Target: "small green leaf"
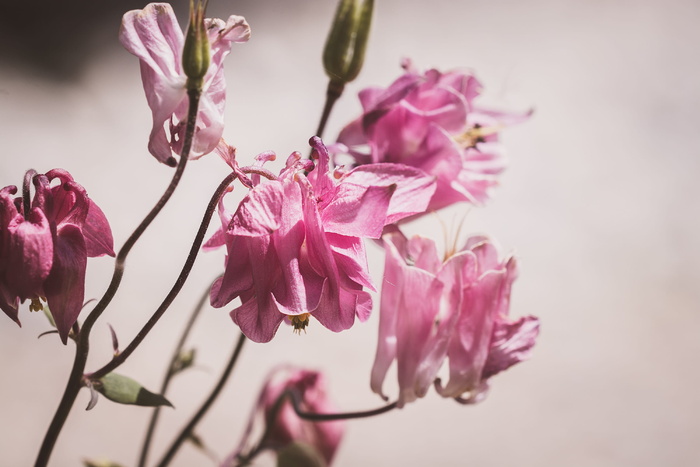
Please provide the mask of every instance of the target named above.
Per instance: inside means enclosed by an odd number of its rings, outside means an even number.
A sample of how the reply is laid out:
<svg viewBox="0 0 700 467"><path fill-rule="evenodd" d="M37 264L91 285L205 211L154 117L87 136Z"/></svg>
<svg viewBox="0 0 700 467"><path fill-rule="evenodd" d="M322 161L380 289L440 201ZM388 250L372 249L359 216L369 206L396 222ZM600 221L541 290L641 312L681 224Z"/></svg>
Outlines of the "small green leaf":
<svg viewBox="0 0 700 467"><path fill-rule="evenodd" d="M171 403L161 395L153 393L147 390L139 383L128 377L114 373L110 373L93 383L94 388L108 399L116 403L144 406L161 406L166 405L172 407Z"/></svg>
<svg viewBox="0 0 700 467"><path fill-rule="evenodd" d="M327 467L326 461L316 448L306 443L300 442L292 442L277 452L277 467Z"/></svg>

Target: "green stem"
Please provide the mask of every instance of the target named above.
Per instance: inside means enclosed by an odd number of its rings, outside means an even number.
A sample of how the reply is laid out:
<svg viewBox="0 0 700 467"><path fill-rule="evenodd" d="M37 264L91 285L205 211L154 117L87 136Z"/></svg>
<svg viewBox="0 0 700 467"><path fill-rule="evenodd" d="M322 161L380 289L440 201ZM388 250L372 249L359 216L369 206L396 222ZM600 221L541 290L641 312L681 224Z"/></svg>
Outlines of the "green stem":
<svg viewBox="0 0 700 467"><path fill-rule="evenodd" d="M189 319L175 348L168 365L168 369L165 376L160 389L159 394L164 396L174 375L174 367L179 358L187 338L188 338L195 322L207 302L209 295L209 288L208 286L193 311ZM144 440L139 460L138 466L143 467L146 465L153 435L159 418L161 407L159 406L153 409L152 414Z"/></svg>
<svg viewBox="0 0 700 467"><path fill-rule="evenodd" d="M340 98L344 90L344 83L336 81L330 80L327 87L325 104L316 134L320 138L322 138L328 119L333 108L338 99Z"/></svg>
<svg viewBox="0 0 700 467"><path fill-rule="evenodd" d="M115 267L112 279L104 295L85 320L78 338L75 356L73 364L64 393L44 438L35 463L35 467L43 467L47 465L58 437L65 423L79 391L83 384L83 374L89 351L89 336L91 329L116 294L123 276L125 259L137 241L170 199L181 178L187 163L193 139L200 93L200 91L188 91L189 103L186 132L182 153L172 180L159 200L127 240L118 253L115 262Z"/></svg>
<svg viewBox="0 0 700 467"><path fill-rule="evenodd" d="M209 409L220 393L228 379L239 356L246 339L245 335L241 333L240 337L228 362L216 385L208 397L187 425L182 430L170 447L158 465L158 467L165 467L170 463L180 447L187 438L192 434L195 427Z"/></svg>

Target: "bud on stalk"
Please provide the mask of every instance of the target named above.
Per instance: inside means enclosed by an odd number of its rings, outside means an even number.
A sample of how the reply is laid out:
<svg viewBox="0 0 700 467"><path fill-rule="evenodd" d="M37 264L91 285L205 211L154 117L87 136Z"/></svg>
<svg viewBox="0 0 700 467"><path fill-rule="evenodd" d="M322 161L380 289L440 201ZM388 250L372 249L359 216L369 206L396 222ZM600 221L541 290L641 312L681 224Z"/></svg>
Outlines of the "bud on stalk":
<svg viewBox="0 0 700 467"><path fill-rule="evenodd" d="M358 75L362 67L371 23L374 0L340 0L338 6L333 24L328 36L323 53L323 62L325 70L331 81L342 89L345 83L353 81Z"/></svg>
<svg viewBox="0 0 700 467"><path fill-rule="evenodd" d="M183 70L188 79L186 86L188 90L201 90L203 79L207 72L210 64L210 46L204 21L204 16L207 4L207 1L198 0L195 7L194 0L190 0L190 19L186 35L182 58Z"/></svg>

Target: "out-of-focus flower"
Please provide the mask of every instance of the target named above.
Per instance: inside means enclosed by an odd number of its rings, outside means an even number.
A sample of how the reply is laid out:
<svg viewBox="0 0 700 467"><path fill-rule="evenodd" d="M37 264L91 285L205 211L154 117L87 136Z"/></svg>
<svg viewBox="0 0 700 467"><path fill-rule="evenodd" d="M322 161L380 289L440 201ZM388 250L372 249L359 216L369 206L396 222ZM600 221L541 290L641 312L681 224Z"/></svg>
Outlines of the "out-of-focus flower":
<svg viewBox="0 0 700 467"><path fill-rule="evenodd" d="M184 38L171 6L165 3L150 3L142 10L131 10L124 15L120 32L120 40L126 49L139 58L144 89L153 118L153 126L150 134L148 148L152 155L168 165L176 165L171 151L179 155L182 151L188 106L186 87L187 77L183 69L182 58ZM228 54L234 42L246 42L250 35L250 28L243 17L231 15L226 22L220 19L204 19L210 46L210 65L204 76L194 139L190 157L195 158L211 152L217 145L222 135L226 91L223 70L223 60Z"/></svg>
<svg viewBox="0 0 700 467"><path fill-rule="evenodd" d="M503 127L526 120L531 112L519 114L497 112L476 107L473 102L480 93L481 85L473 75L458 71L442 73L434 68L421 75L407 59L403 65L406 72L386 89L376 87L364 89L359 95L363 110L363 115L349 124L341 131L333 152L348 152L358 165L382 162L396 162L419 168L437 177L437 189L429 207L430 211L461 201L481 204L489 198L491 188L498 184L498 176L505 167L503 149L498 141L498 134Z"/></svg>
<svg viewBox="0 0 700 467"><path fill-rule="evenodd" d="M243 304L231 312L232 319L250 339L257 342L266 342L272 339L282 321L286 319L298 330L305 329L311 315L335 333L350 328L356 316L363 322L371 313L371 297L363 288L374 290L368 271L362 237L378 238L386 225L424 210L434 190L434 180L419 170L398 164L380 164L356 168L348 172L330 167L328 152L319 138L311 138L318 164L312 171L311 162L294 153L288 160L278 179L257 184L243 200L233 216L221 208L222 229L204 246L214 247L226 244L228 253L224 275L215 282L211 291L211 304L221 308L239 296Z"/></svg>
<svg viewBox="0 0 700 467"><path fill-rule="evenodd" d="M73 180L72 176L65 170L55 169L43 175L36 175L33 179L36 192L32 200L12 196L18 191L14 185L0 189L0 308L19 324L17 313L19 303L28 299L32 301L31 309L41 309L40 299L46 299L60 336L64 343L83 306L85 274L87 258L105 255L114 256L112 234L107 220L100 208L88 197L84 188ZM50 186L53 179L60 180L58 185ZM30 206L29 211L25 212L25 206Z"/></svg>
<svg viewBox="0 0 700 467"><path fill-rule="evenodd" d="M296 413L291 401L291 396L297 400L299 409L308 413L324 414L338 412L327 394L325 378L320 372L288 366L281 366L272 370L265 381L238 447L222 464L222 466L237 465L253 450L258 451L267 449L279 452L292 443L303 443L314 448L323 458L330 466L344 433L344 422L340 421L314 422L300 418ZM256 446L252 446L250 438L261 419L264 425L262 432L264 436Z"/></svg>
<svg viewBox="0 0 700 467"><path fill-rule="evenodd" d="M434 241L416 236L408 241L400 232L385 236L386 260L380 311L379 343L371 377L371 389L386 398L382 391L383 382L392 361L398 361L399 407L423 396L434 382L439 394L466 403L478 402L485 395L490 377L529 357L539 331L539 319L529 316L512 321L508 316L511 287L517 275L515 258L500 260L495 246L485 237L471 237L462 250L451 255L442 263L438 257ZM446 358L449 359L449 380L444 386L435 377Z"/></svg>

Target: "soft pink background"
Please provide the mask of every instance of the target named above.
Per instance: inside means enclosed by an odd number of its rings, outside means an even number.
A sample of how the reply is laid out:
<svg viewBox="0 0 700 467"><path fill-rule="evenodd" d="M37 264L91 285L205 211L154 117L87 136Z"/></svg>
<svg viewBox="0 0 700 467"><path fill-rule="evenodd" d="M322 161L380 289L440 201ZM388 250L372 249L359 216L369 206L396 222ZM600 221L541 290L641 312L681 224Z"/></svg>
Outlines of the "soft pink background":
<svg viewBox="0 0 700 467"><path fill-rule="evenodd" d="M515 286L512 313L540 315L543 332L532 360L494 379L490 397L480 406L464 407L431 394L400 412L350 423L336 466L406 466L687 466L700 464L700 409L698 359L700 352L700 249L698 241L700 183L700 62L698 58L700 3L692 1L508 1L486 2L379 0L365 69L333 113L327 135L330 139L360 108L354 94L365 85L388 85L398 74L400 57L409 56L421 67L472 67L485 85L484 103L515 110L537 109L532 121L504 133L512 164L489 208L469 210L463 231L489 233L520 257L521 275ZM118 247L152 205L169 180L170 169L158 164L145 150L151 117L142 92L137 61L118 46L118 14L102 27L108 46L72 81L55 82L8 61L0 66L0 186L20 183L25 169L67 168L110 218ZM331 0L212 2L210 15L245 14L254 32L250 44L235 47L226 66L229 91L225 137L239 148L241 162L269 148L284 157L293 150L306 151L306 141L316 127L326 83L319 59L334 4ZM248 344L226 390L196 431L220 457L234 448L264 374L276 363L286 361L327 371L336 403L345 410L369 409L382 404L367 384L375 349L377 314L367 323L340 334L330 333L314 322L301 338L283 327L270 345ZM108 322L116 329L124 346L161 301L179 271L206 202L227 168L213 155L190 165L172 202L130 255L122 289L94 331L90 370L110 359ZM35 338L48 328L43 316L22 310L22 328L0 318L0 466L31 465L64 386L73 356L73 344L63 348L55 337ZM89 396L83 392L53 453L53 466L74 466L83 458L108 458L126 465L134 464L150 411L102 400L92 412L83 411ZM198 349L198 367L176 379L169 397L178 410L166 410L156 440L156 458L209 390L238 336L225 311L208 309L190 341ZM200 293L222 268L223 252L201 254L192 277L171 310L130 361L119 370L157 389L175 338ZM112 272L110 259L90 260L87 297L100 297ZM210 465L202 454L185 445L174 465ZM410 230L442 238L442 227L437 218L430 215ZM382 252L370 245L372 271L381 278ZM465 208L439 214L447 224Z"/></svg>

